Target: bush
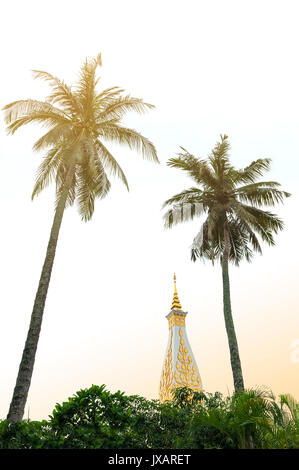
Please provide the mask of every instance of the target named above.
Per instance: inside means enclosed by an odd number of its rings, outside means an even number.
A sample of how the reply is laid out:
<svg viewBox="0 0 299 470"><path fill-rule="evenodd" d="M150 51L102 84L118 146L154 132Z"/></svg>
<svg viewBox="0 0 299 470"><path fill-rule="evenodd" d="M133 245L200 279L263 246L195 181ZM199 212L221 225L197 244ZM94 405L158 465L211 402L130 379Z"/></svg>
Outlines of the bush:
<svg viewBox="0 0 299 470"><path fill-rule="evenodd" d="M187 388L174 389L174 400L162 404L155 400L148 400L137 395L127 396L121 392L111 393L103 386L92 385L89 389L80 390L65 402L56 405L48 421L33 421L25 420L18 424L10 424L5 420L0 422L0 449L30 449L73 448L136 449L140 448L173 449L196 448L200 449L253 448L299 448L299 406L290 395L281 395L278 404L271 392L260 390L249 390L224 398L221 394L197 393Z"/></svg>

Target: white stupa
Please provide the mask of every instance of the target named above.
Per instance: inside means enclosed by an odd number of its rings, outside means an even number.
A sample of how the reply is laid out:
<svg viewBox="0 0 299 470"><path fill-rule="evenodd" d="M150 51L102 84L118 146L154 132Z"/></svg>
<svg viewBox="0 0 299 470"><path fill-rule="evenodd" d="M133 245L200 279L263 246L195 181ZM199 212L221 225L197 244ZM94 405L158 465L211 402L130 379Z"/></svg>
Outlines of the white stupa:
<svg viewBox="0 0 299 470"><path fill-rule="evenodd" d="M185 318L188 313L183 311L179 300L176 285L176 276L174 273L174 295L170 313L166 316L169 326L169 337L161 376L159 398L161 402L172 399L172 389L176 387L188 387L199 393L202 389L202 384L198 368L190 345L187 336L185 324Z"/></svg>

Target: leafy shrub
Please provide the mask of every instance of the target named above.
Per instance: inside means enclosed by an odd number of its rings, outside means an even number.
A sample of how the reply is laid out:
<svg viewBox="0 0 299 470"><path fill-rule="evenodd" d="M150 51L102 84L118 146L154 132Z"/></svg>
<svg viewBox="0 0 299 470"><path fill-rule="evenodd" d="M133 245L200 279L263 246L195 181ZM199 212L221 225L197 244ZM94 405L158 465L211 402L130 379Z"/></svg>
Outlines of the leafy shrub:
<svg viewBox="0 0 299 470"><path fill-rule="evenodd" d="M5 420L0 422L0 449L30 449L47 448L49 443L51 440L51 427L48 422L44 420L40 422L38 421L31 421L25 420L18 424L10 424Z"/></svg>
<svg viewBox="0 0 299 470"><path fill-rule="evenodd" d="M18 424L10 424L5 420L0 422L0 449L76 448L135 449L141 448L172 449L197 448L202 449L221 448L299 448L299 406L290 395L281 395L278 404L272 393L264 390L248 390L225 398L219 393L196 393L186 387L174 390L174 400L162 404L157 400L148 400L137 395L127 396L121 392L111 393L103 386L92 385L89 389L80 390L65 402L56 405L48 421L33 421L25 420Z"/></svg>

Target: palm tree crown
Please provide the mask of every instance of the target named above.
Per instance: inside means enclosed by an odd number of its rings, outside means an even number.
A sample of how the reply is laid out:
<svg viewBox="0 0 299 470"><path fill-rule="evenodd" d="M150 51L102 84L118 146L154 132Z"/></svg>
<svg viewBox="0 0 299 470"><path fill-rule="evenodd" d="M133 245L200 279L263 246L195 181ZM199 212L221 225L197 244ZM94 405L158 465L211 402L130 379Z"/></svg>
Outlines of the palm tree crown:
<svg viewBox="0 0 299 470"><path fill-rule="evenodd" d="M214 148L207 160L199 160L182 147L177 157L169 160L167 164L172 167L185 170L198 186L187 189L167 200L163 205L171 207L164 216L165 226L169 228L178 223L190 220L207 212L207 216L193 242L191 250L191 257L194 261L198 258L207 258L213 261L217 259L222 260L225 243L225 227L227 227L229 236L229 260L238 266L243 257L248 261L252 259L253 251L262 252L258 236L270 245L274 245L273 232L276 233L283 228L283 221L271 212L258 208L262 205L271 206L278 202L282 202L284 198L291 195L287 192L279 190L280 184L272 181L262 182L255 181L269 168L271 160L267 158L254 161L244 169L237 170L230 164L228 152L230 147L225 134Z"/></svg>
<svg viewBox="0 0 299 470"><path fill-rule="evenodd" d="M73 167L67 198L67 205L72 205L77 200L80 214L83 220L88 221L93 215L95 198L106 196L110 188L110 182L106 173L107 170L119 177L128 189L128 184L124 173L115 159L104 144L103 140L127 145L132 149L142 150L143 157L159 162L154 145L146 138L136 131L125 127L121 123L122 117L129 111L143 112L154 107L140 99L122 95L123 90L117 87L108 88L99 93L95 90L97 85L96 68L101 65L101 55L90 61L86 60L81 69L79 81L75 87L70 87L65 83L47 72L41 71L33 71L35 78L46 80L52 88L52 92L44 102L30 99L12 102L4 107L8 132L12 134L23 125L36 122L50 129L34 145L34 150L48 150L38 170L32 198L39 194L54 178L56 182L56 194L58 202L65 186L66 176L69 168Z"/></svg>

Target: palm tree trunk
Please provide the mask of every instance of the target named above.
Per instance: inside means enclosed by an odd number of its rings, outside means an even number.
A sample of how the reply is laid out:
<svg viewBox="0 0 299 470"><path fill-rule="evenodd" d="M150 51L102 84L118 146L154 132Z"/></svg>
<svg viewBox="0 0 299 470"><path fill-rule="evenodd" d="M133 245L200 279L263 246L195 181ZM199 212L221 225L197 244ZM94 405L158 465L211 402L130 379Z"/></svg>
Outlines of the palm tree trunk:
<svg viewBox="0 0 299 470"><path fill-rule="evenodd" d="M244 390L244 384L240 359L237 340L235 332L233 320L231 307L230 290L228 266L228 262L230 249L230 241L228 229L226 223L224 226L224 244L225 244L222 262L223 293L223 300L225 324L228 338L230 354L231 365L232 369L235 391L240 391Z"/></svg>
<svg viewBox="0 0 299 470"><path fill-rule="evenodd" d="M17 423L21 421L23 417L24 411L32 376L38 342L41 328L43 313L55 255L58 237L68 194L73 175L74 167L75 166L71 165L66 176L65 185L56 209L49 240L45 259L41 274L33 308L30 324L24 349L20 365L12 399L7 417L8 422L13 423Z"/></svg>

